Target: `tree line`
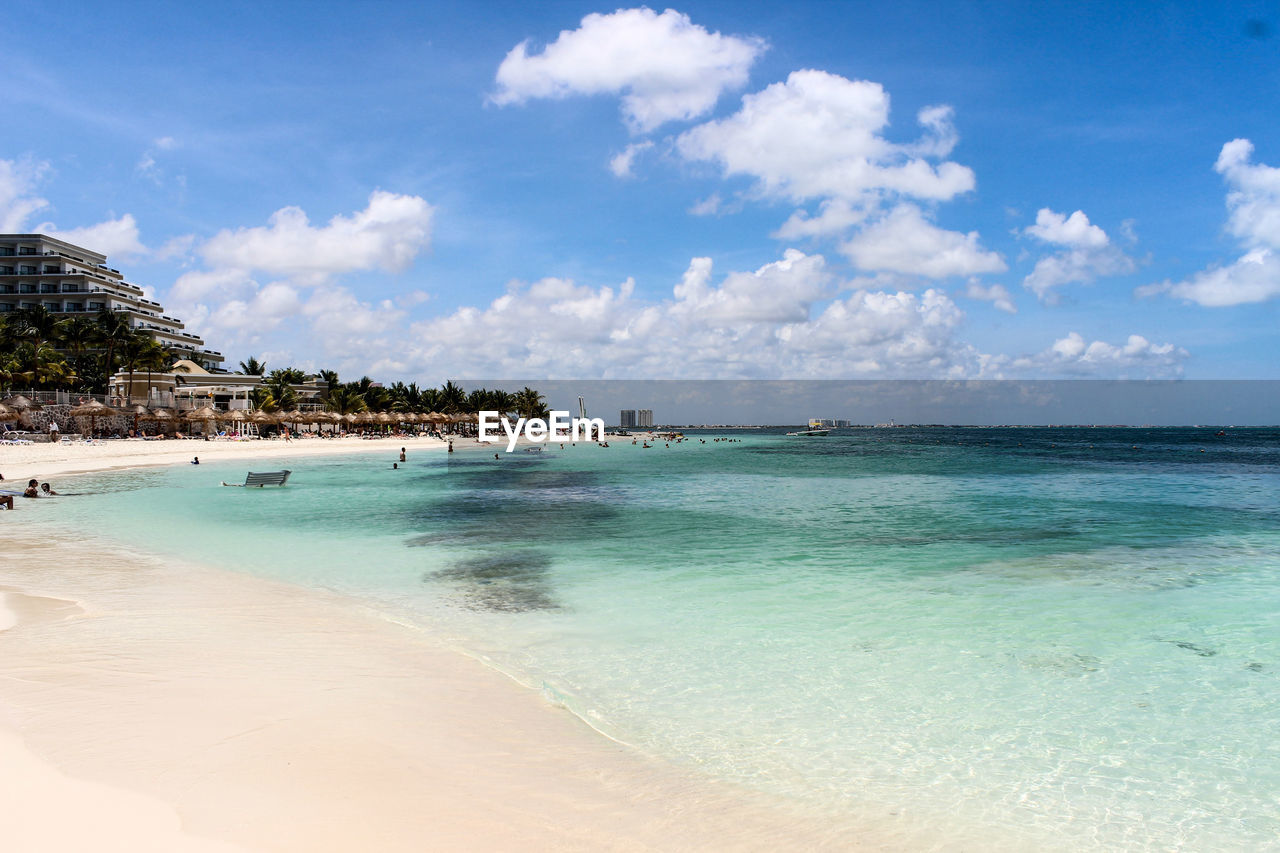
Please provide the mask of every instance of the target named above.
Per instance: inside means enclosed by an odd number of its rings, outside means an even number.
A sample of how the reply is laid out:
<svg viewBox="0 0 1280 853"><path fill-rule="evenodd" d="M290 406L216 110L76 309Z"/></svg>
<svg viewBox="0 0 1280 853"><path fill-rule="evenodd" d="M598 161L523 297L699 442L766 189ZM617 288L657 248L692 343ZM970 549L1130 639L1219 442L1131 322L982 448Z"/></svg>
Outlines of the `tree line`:
<svg viewBox="0 0 1280 853"><path fill-rule="evenodd" d="M172 372L176 361L190 357L190 353L160 344L146 331L131 327L126 314L104 309L95 316L81 315L64 317L39 306L0 314L0 396L12 388L96 394L105 392L111 376L122 370L129 374L131 389L134 372ZM546 400L534 389L526 387L515 393L480 388L468 392L451 380L436 388L419 388L416 383L398 382L384 386L367 376L352 382L341 382L337 371L323 370L317 374L323 386L320 396L328 409L344 414L364 412L439 412L450 414L493 410L530 417L546 417ZM267 371L267 365L251 357L239 364L244 373L263 377L262 385L250 392L255 407L271 412L292 410L303 402L294 386L308 382L307 374L294 366Z"/></svg>
<svg viewBox="0 0 1280 853"><path fill-rule="evenodd" d="M518 414L525 417L545 417L548 411L545 399L538 391L527 386L516 392L479 388L469 392L451 379L438 388L421 388L415 383L396 382L384 386L367 376L355 381L343 383L335 370L320 370L317 375L324 386L319 394L327 409L342 414L353 414L363 412L439 412L447 414L470 413L487 410ZM263 384L250 392L254 407L270 412L291 410L302 402L294 386L307 382L307 376L301 369L290 367L266 371L267 365L252 356L239 364L243 373L263 376Z"/></svg>

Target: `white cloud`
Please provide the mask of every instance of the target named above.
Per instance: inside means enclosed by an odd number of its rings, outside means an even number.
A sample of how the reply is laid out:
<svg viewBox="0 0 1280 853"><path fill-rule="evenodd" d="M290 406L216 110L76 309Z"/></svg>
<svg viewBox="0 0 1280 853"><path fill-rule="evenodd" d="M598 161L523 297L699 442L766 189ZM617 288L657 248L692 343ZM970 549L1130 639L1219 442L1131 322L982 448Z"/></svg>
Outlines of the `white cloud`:
<svg viewBox="0 0 1280 853"><path fill-rule="evenodd" d="M617 178L632 177L632 168L636 157L641 153L653 147L652 141L645 140L641 142L628 145L623 151L613 157L610 162L610 169Z"/></svg>
<svg viewBox="0 0 1280 853"><path fill-rule="evenodd" d="M453 371L473 375L519 375L633 377L870 376L935 375L973 367L972 349L952 339L964 313L942 292L930 289L923 294L859 290L832 302L814 316L814 301L830 297L829 280L822 257L791 250L782 259L751 272L733 271L714 284L711 259L694 258L669 299L654 302L637 298L630 280L617 287L592 288L562 279L545 279L530 285L513 284L509 291L485 307L468 307L414 325L411 339L419 342L417 350L404 356L408 364L437 365L446 361Z"/></svg>
<svg viewBox="0 0 1280 853"><path fill-rule="evenodd" d="M1099 340L1089 342L1075 331L1060 339L1038 355L1013 361L1011 367L1018 372L1031 372L1037 375L1104 376L1118 378L1146 378L1176 376L1181 375L1184 361L1190 356L1187 351L1170 343L1155 345L1141 335L1131 334L1123 345L1115 345Z"/></svg>
<svg viewBox="0 0 1280 853"><path fill-rule="evenodd" d="M1134 261L1112 244L1104 230L1090 222L1084 211L1078 210L1067 216L1043 207L1037 214L1036 223L1023 229L1022 233L1045 243L1065 248L1055 254L1043 256L1023 282L1024 287L1034 292L1043 303L1054 304L1059 300L1056 288L1069 283L1090 283L1100 276L1123 274L1135 270Z"/></svg>
<svg viewBox="0 0 1280 853"><path fill-rule="evenodd" d="M713 193L705 199L697 201L689 208L688 213L692 215L699 216L713 215L721 211L722 207L722 201L719 193Z"/></svg>
<svg viewBox="0 0 1280 853"><path fill-rule="evenodd" d="M841 233L865 220L872 211L866 206L856 207L843 199L829 199L822 202L817 216L810 216L806 210L796 210L781 227L771 235L776 239L792 240L796 239L825 237Z"/></svg>
<svg viewBox="0 0 1280 853"><path fill-rule="evenodd" d="M914 205L902 204L893 209L887 216L865 228L840 247L860 269L897 272L937 279L1003 271L1008 268L999 254L981 248L977 231L964 234L939 228L926 220L920 209Z"/></svg>
<svg viewBox="0 0 1280 853"><path fill-rule="evenodd" d="M1008 290L1002 285L996 284L986 287L975 281L970 281L963 295L971 299L990 302L999 310L1012 314L1017 314L1017 309Z"/></svg>
<svg viewBox="0 0 1280 853"><path fill-rule="evenodd" d="M36 188L49 166L43 162L0 160L0 232L13 233L22 232L29 217L49 206L47 200L36 195Z"/></svg>
<svg viewBox="0 0 1280 853"><path fill-rule="evenodd" d="M710 258L695 258L674 291L676 302L672 310L698 315L701 319L722 323L755 322L794 322L807 320L813 302L828 295L829 274L825 271L825 261L821 255L810 256L790 248L785 252L783 260L768 264L753 272L732 272L717 288L710 285L712 263Z"/></svg>
<svg viewBox="0 0 1280 853"><path fill-rule="evenodd" d="M725 119L708 122L679 135L676 148L686 160L718 162L727 176L740 175L755 178L760 194L800 201L837 198L864 204L868 195L892 194L934 200L947 200L974 188L974 175L971 169L949 161L932 166L925 158L943 156L954 144L949 109L928 107L919 117L925 128L925 138L911 146L888 142L881 134L888 124L889 98L880 83L852 80L815 69L792 72L787 80L743 97L741 111Z"/></svg>
<svg viewBox="0 0 1280 853"><path fill-rule="evenodd" d="M1196 274L1189 279L1176 283L1168 282L1140 287L1136 291L1137 296L1150 296L1161 293L1193 302L1206 307L1223 307L1264 302L1280 296L1280 256L1270 249L1260 248L1251 251L1227 266L1209 268Z"/></svg>
<svg viewBox="0 0 1280 853"><path fill-rule="evenodd" d="M503 60L496 75L497 89L491 100L499 105L518 104L534 98L563 98L573 95L622 94L622 113L633 132L648 132L668 121L693 119L709 111L724 91L745 86L750 65L767 48L763 40L720 35L692 23L688 16L670 9L658 14L645 7L585 16L576 30L565 30L540 53L530 54L528 41L519 43Z"/></svg>
<svg viewBox="0 0 1280 853"><path fill-rule="evenodd" d="M1240 241L1247 252L1231 264L1212 266L1181 282L1166 282L1137 288L1136 295L1147 296L1162 292L1208 307L1223 307L1264 302L1280 296L1280 168L1252 163L1253 145L1248 139L1236 139L1224 145L1214 167L1225 179L1230 189L1226 200L1229 213L1227 230Z"/></svg>
<svg viewBox="0 0 1280 853"><path fill-rule="evenodd" d="M1109 240L1104 231L1096 225L1091 224L1087 216L1080 209L1074 212L1068 217L1045 207L1038 211L1035 224L1024 229L1025 233L1047 243L1072 247L1095 248L1107 245Z"/></svg>
<svg viewBox="0 0 1280 853"><path fill-rule="evenodd" d="M141 242L136 221L130 213L117 218L90 226L59 231L53 223L43 223L37 226L36 231L92 250L110 256L135 257L147 254L148 250Z"/></svg>
<svg viewBox="0 0 1280 853"><path fill-rule="evenodd" d="M313 227L304 211L296 207L282 208L272 215L269 226L220 231L198 250L211 267L263 271L271 274L287 276L304 283L322 283L334 275L359 270L381 269L393 272L403 271L430 243L433 208L421 197L376 191L370 195L368 207L349 216L336 215L324 227Z"/></svg>

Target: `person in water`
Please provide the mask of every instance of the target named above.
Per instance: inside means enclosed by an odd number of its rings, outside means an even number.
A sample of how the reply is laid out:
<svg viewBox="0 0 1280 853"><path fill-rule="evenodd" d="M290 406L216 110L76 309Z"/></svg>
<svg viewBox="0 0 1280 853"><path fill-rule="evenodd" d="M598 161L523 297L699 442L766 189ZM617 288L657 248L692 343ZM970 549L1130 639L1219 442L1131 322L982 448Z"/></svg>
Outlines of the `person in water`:
<svg viewBox="0 0 1280 853"><path fill-rule="evenodd" d="M59 494L52 490L49 483L45 482L47 483L42 483L40 487L42 496L51 496Z"/></svg>
<svg viewBox="0 0 1280 853"><path fill-rule="evenodd" d="M406 462L406 450L403 446L400 450L399 458L399 462Z"/></svg>
<svg viewBox="0 0 1280 853"><path fill-rule="evenodd" d="M198 456L197 456L195 457L194 457L190 464L195 465L199 465L200 463Z"/></svg>
<svg viewBox="0 0 1280 853"><path fill-rule="evenodd" d="M31 479L22 495L27 498L36 498L40 497L38 482L36 479Z"/></svg>

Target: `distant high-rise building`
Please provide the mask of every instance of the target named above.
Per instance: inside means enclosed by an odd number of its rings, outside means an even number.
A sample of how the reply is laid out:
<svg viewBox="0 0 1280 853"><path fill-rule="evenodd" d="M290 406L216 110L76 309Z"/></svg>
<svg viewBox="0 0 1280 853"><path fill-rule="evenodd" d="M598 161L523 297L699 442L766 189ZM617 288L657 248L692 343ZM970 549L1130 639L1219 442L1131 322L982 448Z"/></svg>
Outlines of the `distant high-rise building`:
<svg viewBox="0 0 1280 853"><path fill-rule="evenodd" d="M646 409L639 409L637 415L637 427L653 427L653 414L652 410Z"/></svg>
<svg viewBox="0 0 1280 853"><path fill-rule="evenodd" d="M625 428L630 427L636 427L637 423L636 410L621 410L619 423L621 427Z"/></svg>

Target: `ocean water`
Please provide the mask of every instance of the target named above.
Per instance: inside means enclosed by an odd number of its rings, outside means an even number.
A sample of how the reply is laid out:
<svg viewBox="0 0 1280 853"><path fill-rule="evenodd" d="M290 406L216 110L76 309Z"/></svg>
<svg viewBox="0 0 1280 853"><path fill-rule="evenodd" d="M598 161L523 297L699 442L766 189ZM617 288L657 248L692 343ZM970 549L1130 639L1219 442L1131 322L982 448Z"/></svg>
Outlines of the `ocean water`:
<svg viewBox="0 0 1280 853"><path fill-rule="evenodd" d="M396 453L256 464L295 470L287 489L246 490L218 487L243 477L244 463L141 470L77 478L58 510L69 524L152 551L350 594L422 627L556 700L610 737L699 771L847 817L890 823L907 849L945 836L970 849L1280 850L1280 430L1194 429L896 429L836 431L826 438L793 438L769 431L697 432L682 444L551 447L543 453L437 453L410 448L403 470L390 470Z"/></svg>

